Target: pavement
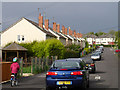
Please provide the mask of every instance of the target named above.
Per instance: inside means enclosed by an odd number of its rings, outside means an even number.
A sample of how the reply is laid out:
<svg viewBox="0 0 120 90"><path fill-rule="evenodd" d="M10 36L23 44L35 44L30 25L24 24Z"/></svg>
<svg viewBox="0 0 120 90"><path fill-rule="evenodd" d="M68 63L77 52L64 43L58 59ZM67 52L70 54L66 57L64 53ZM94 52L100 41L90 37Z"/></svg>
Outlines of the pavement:
<svg viewBox="0 0 120 90"><path fill-rule="evenodd" d="M94 88L98 89L99 88L118 88L118 56L115 54L113 49L111 48L104 48L104 53L102 55L102 60L100 61L96 61L96 73L94 73L90 74L90 88ZM37 89L39 88L41 90L45 90L46 87L45 80L46 73L43 73L39 74L32 76L21 78L19 80L19 85L15 87L11 87L10 84L10 82L9 82L2 84L2 86L3 90L7 88L10 89L10 88L14 89L15 88L20 89L18 88L22 89L20 88L26 89L28 88ZM90 58L90 55L89 55L84 58L88 59ZM95 79L98 78L100 79Z"/></svg>

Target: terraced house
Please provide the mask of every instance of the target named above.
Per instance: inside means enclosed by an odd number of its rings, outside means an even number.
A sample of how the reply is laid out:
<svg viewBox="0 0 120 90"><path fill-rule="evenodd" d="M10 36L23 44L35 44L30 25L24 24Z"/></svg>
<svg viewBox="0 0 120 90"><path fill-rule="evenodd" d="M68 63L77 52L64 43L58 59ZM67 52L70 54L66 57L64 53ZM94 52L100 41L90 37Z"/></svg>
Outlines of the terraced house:
<svg viewBox="0 0 120 90"><path fill-rule="evenodd" d="M24 17L19 20L11 26L5 30L4 29L1 33L1 46L3 47L7 44L11 42L16 42L20 43L38 41L45 41L46 39L55 38L59 40L64 44L62 45L75 44L80 44L81 46L80 42L79 38L80 38L76 33L75 31L73 34L72 29L71 31L69 27L69 36L68 34L68 30L63 24L62 26L62 30L60 30L60 24L56 24L56 22L53 22L53 28L49 27L49 19L45 19L43 25L43 17L40 12L38 19L38 23L35 22L26 18L24 18Z"/></svg>
<svg viewBox="0 0 120 90"><path fill-rule="evenodd" d="M39 15L39 23L34 22L25 18L22 18L10 27L3 31L2 30L1 37L1 45L2 47L8 43L13 42L23 43L26 42L32 42L36 40L37 41L41 41L51 38L55 38L57 37L50 32L44 28L43 27L43 21L40 19L43 19L43 16Z"/></svg>

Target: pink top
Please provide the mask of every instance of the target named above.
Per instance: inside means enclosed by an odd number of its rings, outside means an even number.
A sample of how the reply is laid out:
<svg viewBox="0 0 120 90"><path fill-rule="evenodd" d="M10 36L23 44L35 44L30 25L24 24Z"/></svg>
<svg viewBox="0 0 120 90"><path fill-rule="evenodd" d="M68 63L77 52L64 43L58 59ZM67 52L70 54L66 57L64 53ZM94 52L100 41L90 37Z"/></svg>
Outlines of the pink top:
<svg viewBox="0 0 120 90"><path fill-rule="evenodd" d="M18 63L17 62L13 62L15 63L12 63L10 69L11 69L11 73L17 73L20 67Z"/></svg>

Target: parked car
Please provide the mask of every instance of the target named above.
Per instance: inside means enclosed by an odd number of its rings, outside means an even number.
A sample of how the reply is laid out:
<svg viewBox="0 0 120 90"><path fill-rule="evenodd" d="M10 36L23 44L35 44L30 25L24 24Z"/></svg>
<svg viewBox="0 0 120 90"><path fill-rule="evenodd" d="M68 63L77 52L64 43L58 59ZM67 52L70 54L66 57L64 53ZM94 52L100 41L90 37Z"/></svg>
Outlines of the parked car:
<svg viewBox="0 0 120 90"><path fill-rule="evenodd" d="M101 55L98 53L94 53L91 55L91 59L94 60L101 60Z"/></svg>
<svg viewBox="0 0 120 90"><path fill-rule="evenodd" d="M95 73L96 69L96 67L95 62L91 59L89 59L85 60L84 58L85 64L86 62L86 67L88 67L90 72Z"/></svg>
<svg viewBox="0 0 120 90"><path fill-rule="evenodd" d="M62 60L58 60L54 61L51 67L48 71L46 75L46 88L51 90L51 88L59 88L57 89L64 88L85 88L89 87L89 72L90 71L86 70L85 63L83 60L79 59L75 60L76 59L66 59Z"/></svg>
<svg viewBox="0 0 120 90"><path fill-rule="evenodd" d="M98 48L96 51L103 53L103 49L102 48Z"/></svg>
<svg viewBox="0 0 120 90"><path fill-rule="evenodd" d="M102 53L100 51L96 51L93 53L98 53L101 57L102 55Z"/></svg>

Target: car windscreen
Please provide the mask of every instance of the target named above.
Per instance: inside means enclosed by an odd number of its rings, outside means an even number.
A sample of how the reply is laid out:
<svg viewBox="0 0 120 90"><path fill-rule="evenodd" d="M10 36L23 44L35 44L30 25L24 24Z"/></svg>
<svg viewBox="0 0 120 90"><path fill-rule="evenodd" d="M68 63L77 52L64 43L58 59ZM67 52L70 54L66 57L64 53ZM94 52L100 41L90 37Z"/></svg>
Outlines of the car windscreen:
<svg viewBox="0 0 120 90"><path fill-rule="evenodd" d="M51 67L53 68L62 69L67 68L65 69L76 68L80 68L79 62L73 61L57 61L56 63L55 61Z"/></svg>
<svg viewBox="0 0 120 90"><path fill-rule="evenodd" d="M93 56L98 56L100 54L96 53L94 54L91 55Z"/></svg>
<svg viewBox="0 0 120 90"><path fill-rule="evenodd" d="M92 59L88 60L86 60L86 64L89 64L94 63Z"/></svg>

